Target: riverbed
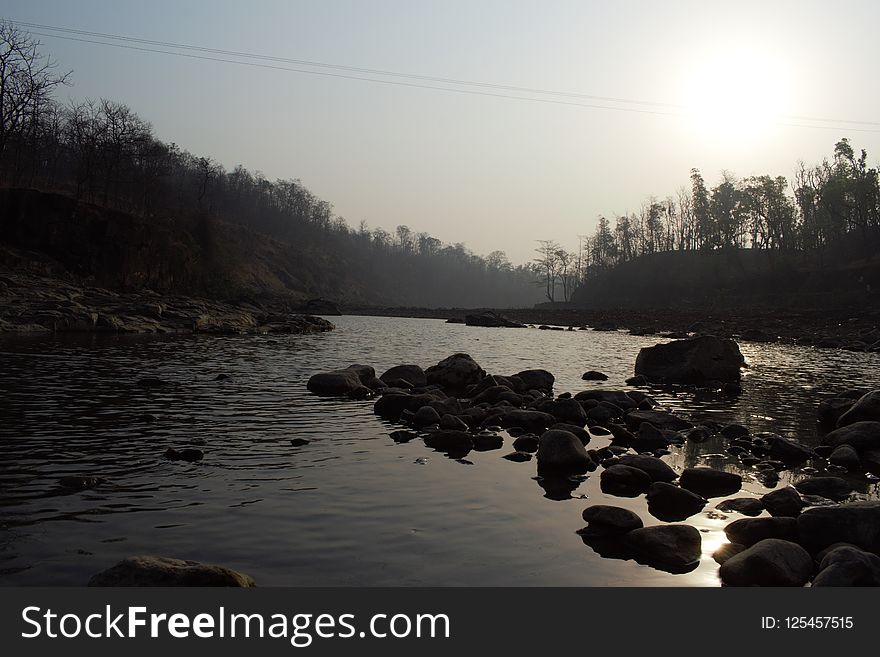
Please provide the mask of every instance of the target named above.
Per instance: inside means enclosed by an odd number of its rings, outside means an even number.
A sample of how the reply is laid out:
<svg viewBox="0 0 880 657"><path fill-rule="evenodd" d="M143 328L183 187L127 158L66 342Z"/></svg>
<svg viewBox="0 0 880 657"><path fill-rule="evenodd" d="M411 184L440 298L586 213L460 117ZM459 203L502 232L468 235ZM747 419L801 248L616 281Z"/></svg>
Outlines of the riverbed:
<svg viewBox="0 0 880 657"><path fill-rule="evenodd" d="M664 340L612 331L553 331L478 328L428 319L344 316L331 318L337 330L319 335L223 336L107 336L3 337L0 345L0 585L84 585L91 575L130 555L154 554L221 564L251 575L259 586L558 586L718 586L717 565L710 555L724 541L723 526L741 515L716 513L717 497L688 521L702 531L704 557L696 570L675 576L631 561L602 558L579 538L582 510L592 504L614 504L635 510L647 525L660 523L648 514L644 498L617 498L600 492L598 471L572 483L568 491L543 489L534 462L514 463L500 457L512 450L510 436L500 450L473 452L458 461L426 448L420 439L398 444L389 435L398 427L373 415L372 402L319 398L306 391L306 381L313 373L357 363L375 366L377 373L403 362L426 367L455 352L468 352L487 372L505 374L540 367L555 373L557 393L592 388L623 389L640 348ZM818 402L850 388L880 388L880 355L744 341L740 346L748 362L740 396L641 387L663 405L694 419L741 423L756 431L773 431L815 445L821 438L815 419ZM715 440L674 449L665 459L677 469L705 463L742 473L746 481L740 497L768 492ZM205 451L201 462L170 461L162 456L168 447L190 447ZM73 490L59 485L60 478L73 474L103 478L95 489ZM857 479L858 496L877 498L877 484ZM608 382L584 382L579 378L586 369L607 373ZM145 389L138 380L157 376L173 385ZM780 487L802 475L784 471ZM589 446L602 447L608 440L595 436ZM295 438L310 442L292 447Z"/></svg>

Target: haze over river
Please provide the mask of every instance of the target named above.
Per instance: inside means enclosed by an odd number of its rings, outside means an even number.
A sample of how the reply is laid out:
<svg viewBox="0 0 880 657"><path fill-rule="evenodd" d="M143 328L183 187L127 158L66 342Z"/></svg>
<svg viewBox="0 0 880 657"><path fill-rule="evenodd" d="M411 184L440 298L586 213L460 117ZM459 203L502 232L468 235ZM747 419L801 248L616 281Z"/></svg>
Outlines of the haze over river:
<svg viewBox="0 0 880 657"><path fill-rule="evenodd" d="M427 448L420 439L398 445L388 434L400 428L373 415L371 401L319 398L306 391L306 380L316 372L359 363L375 366L377 374L394 365L413 362L425 368L458 351L469 353L487 372L508 375L529 368L544 368L556 375L556 393L594 388L623 389L640 348L663 340L614 332L487 329L422 319L347 316L330 318L338 328L327 334L255 336L73 336L0 338L0 585L85 585L90 576L131 555L152 554L221 564L251 575L259 586L292 585L392 586L397 585L718 585L718 567L710 555L725 540L722 527L741 515L716 516L717 497L688 522L702 530L704 556L698 569L677 576L629 561L601 558L576 535L585 506L608 503L636 510L646 524L660 523L647 513L646 500L610 497L599 490L599 470L569 484L573 490L547 492L536 478L536 462L516 463L500 458L513 449L508 435L501 450L469 453L462 463ZM815 420L818 401L850 388L880 388L880 355L742 342L741 349L750 365L739 397L640 389L690 418L742 423L754 431L774 431L815 445L819 439ZM687 445L664 458L677 469L704 462L743 473L747 482L739 496L764 494L767 490L714 440ZM195 446L205 451L202 462L169 461L163 455L167 447ZM96 489L80 491L60 487L59 479L72 474L104 478ZM159 377L175 385L151 390L137 384L143 377ZM609 374L608 382L583 382L580 375L591 368ZM861 484L860 492L877 498L877 484ZM603 447L609 439L595 436L588 447ZM783 472L780 487L800 474ZM308 439L308 445L291 446L294 438Z"/></svg>

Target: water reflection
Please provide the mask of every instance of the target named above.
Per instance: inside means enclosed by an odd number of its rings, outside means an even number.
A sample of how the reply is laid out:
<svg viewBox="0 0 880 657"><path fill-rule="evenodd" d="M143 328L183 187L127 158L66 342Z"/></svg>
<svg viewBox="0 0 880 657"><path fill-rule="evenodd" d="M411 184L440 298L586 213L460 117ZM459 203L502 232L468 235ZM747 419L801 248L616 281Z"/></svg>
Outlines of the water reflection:
<svg viewBox="0 0 880 657"><path fill-rule="evenodd" d="M469 352L487 371L503 374L540 366L556 374L556 392L624 388L639 348L657 340L611 332L495 331L429 320L341 317L336 332L322 336L242 337L162 337L70 336L59 339L4 339L0 344L0 437L5 454L0 464L0 579L7 584L83 584L90 575L131 554L150 553L222 563L253 575L260 585L496 585L717 584L717 567L706 547L722 541L725 521L709 515L721 498L710 499L704 511L686 521L703 530L704 557L695 571L673 577L627 560L605 560L573 537L585 505L609 503L632 509L648 524L659 522L648 513L644 497L620 498L602 493L597 472L585 478L535 478L535 462L513 463L503 458L514 438L504 433L477 448L442 449L449 458L435 458L418 434L373 416L371 403L317 398L307 393L304 382L314 372L361 362L381 370L406 361L428 366L457 351ZM815 421L817 403L849 388L878 387L879 356L750 343L742 348L751 365L740 394L698 393L678 388L637 388L663 405L706 424L740 423L755 431L771 431L816 445L821 437ZM744 495L768 492L761 472L727 451L725 442L715 439L673 447L665 460L678 470L706 463L744 475ZM200 462L171 461L163 456L168 448L198 447L205 455ZM857 474L846 476L859 495L877 495L877 484ZM100 483L83 489L61 485L69 477L100 477ZM778 487L803 480L803 468L779 472ZM608 373L609 381L584 383L579 376L589 368ZM137 382L151 376L173 385L146 389ZM589 448L609 446L610 437L593 435ZM825 473L823 459L803 464Z"/></svg>

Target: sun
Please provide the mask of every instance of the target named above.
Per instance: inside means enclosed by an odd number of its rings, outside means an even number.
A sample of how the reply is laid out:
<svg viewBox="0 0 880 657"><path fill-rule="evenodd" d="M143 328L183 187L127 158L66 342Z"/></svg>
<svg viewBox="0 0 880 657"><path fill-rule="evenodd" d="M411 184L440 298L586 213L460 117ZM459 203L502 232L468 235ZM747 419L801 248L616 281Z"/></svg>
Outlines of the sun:
<svg viewBox="0 0 880 657"><path fill-rule="evenodd" d="M691 126L702 138L717 142L741 143L765 137L778 125L784 109L786 80L779 65L771 57L750 51L726 51L702 60L687 82L686 97L686 116Z"/></svg>

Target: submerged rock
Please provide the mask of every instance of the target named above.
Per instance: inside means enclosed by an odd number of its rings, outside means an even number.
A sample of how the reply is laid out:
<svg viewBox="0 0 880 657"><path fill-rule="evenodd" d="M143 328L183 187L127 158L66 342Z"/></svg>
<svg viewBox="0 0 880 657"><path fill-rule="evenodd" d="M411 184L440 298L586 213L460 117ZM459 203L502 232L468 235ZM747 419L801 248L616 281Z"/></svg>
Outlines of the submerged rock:
<svg viewBox="0 0 880 657"><path fill-rule="evenodd" d="M181 461L194 462L202 460L204 455L202 450L194 448L187 448L177 449L169 447L164 454L165 458L176 461L181 460Z"/></svg>
<svg viewBox="0 0 880 657"><path fill-rule="evenodd" d="M764 509L764 506L761 500L749 497L744 497L725 500L719 503L716 507L719 511L726 512L736 512L748 516L759 516Z"/></svg>
<svg viewBox="0 0 880 657"><path fill-rule="evenodd" d="M136 556L122 560L114 566L93 576L87 584L91 587L143 587L147 586L166 587L255 587L252 577L225 567L192 561L156 556Z"/></svg>

